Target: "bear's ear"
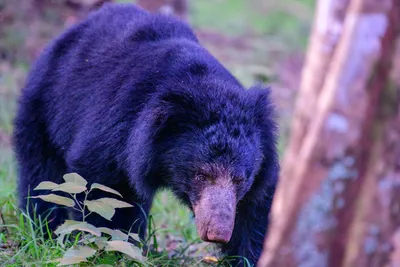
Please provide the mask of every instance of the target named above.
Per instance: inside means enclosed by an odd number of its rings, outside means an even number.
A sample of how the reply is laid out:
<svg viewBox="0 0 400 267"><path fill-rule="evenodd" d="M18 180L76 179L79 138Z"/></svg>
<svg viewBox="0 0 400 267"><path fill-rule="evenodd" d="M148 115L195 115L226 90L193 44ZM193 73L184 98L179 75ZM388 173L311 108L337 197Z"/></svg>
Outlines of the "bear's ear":
<svg viewBox="0 0 400 267"><path fill-rule="evenodd" d="M126 167L130 182L139 196L144 199L151 199L158 187L156 177L154 178L156 166L156 153L154 146L153 136L157 134L158 127L163 119L162 110L152 109L145 108L139 115L132 127L127 143L125 153Z"/></svg>
<svg viewBox="0 0 400 267"><path fill-rule="evenodd" d="M188 119L193 110L193 100L189 92L180 92L175 90L171 90L155 97L147 103L145 108L141 111L133 126L129 136L125 153L127 171L132 185L140 196L145 199L151 198L159 187L163 185L158 172L160 171L160 158L165 150L163 146L163 140L170 139L182 129L181 124Z"/></svg>
<svg viewBox="0 0 400 267"><path fill-rule="evenodd" d="M269 87L263 87L260 85L255 85L248 90L249 97L250 101L250 105L252 105L255 114L254 114L257 124L264 124L265 122L274 124L274 122L269 122L269 120L274 120L275 116L274 107L270 98L270 94L271 88Z"/></svg>
<svg viewBox="0 0 400 267"><path fill-rule="evenodd" d="M263 87L262 85L258 84L256 84L249 88L248 91L255 102L256 105L262 104L266 104L267 101L269 101L271 87Z"/></svg>
<svg viewBox="0 0 400 267"><path fill-rule="evenodd" d="M255 123L261 134L261 146L263 157L263 162L260 171L256 177L248 196L252 201L261 202L268 198L272 198L278 178L279 170L279 158L277 150L278 133L278 129L276 121L275 109L270 98L270 88L263 88L260 86L254 86L248 90L252 104L254 108Z"/></svg>

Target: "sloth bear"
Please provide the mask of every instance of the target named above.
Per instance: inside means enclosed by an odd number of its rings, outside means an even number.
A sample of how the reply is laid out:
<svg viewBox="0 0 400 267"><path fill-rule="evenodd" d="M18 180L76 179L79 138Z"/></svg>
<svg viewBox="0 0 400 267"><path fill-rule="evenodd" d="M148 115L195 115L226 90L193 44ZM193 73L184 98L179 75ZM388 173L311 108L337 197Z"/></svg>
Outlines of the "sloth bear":
<svg viewBox="0 0 400 267"><path fill-rule="evenodd" d="M76 172L91 182L101 183L120 191L125 201L134 204L133 208L118 209L111 222L93 214L86 219L95 225L129 230L145 234L147 215L156 191L161 188L168 188L193 211L198 234L204 241L220 243L221 250L226 255L246 257L251 264L256 264L261 253L268 223L268 217L278 177L277 135L273 108L269 95L269 89L256 86L246 90L198 41L192 30L184 23L172 17L159 14L151 14L131 4L107 4L80 23L69 29L47 47L34 66L23 89L15 122L14 142L19 168L18 188L21 207L31 212L34 204L37 213L42 215L52 208L49 224L52 230L71 215L68 210L37 199L31 199L27 208L27 197L39 194L31 189L43 181L62 183L64 173ZM102 196L107 193L96 190Z"/></svg>

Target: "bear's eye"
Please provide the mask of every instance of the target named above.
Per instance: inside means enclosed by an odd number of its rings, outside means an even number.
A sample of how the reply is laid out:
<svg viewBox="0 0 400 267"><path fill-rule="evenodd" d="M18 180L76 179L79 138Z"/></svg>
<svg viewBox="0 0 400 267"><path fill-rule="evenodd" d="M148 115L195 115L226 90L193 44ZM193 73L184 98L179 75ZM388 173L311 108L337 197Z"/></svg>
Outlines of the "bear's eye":
<svg viewBox="0 0 400 267"><path fill-rule="evenodd" d="M243 183L244 182L244 178L240 177L235 177L233 180L233 182L235 185L239 185Z"/></svg>
<svg viewBox="0 0 400 267"><path fill-rule="evenodd" d="M196 174L195 178L198 182L199 181L203 182L207 180L207 176L204 174L199 173L197 174Z"/></svg>

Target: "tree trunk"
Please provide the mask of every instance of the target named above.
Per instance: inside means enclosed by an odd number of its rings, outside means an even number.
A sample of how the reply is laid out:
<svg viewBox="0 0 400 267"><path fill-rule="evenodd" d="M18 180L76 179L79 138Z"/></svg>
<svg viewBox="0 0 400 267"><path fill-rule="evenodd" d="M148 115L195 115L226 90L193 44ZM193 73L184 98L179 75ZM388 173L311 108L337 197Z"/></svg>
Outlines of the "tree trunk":
<svg viewBox="0 0 400 267"><path fill-rule="evenodd" d="M333 54L341 36L343 28L344 18L348 5L349 0L330 0L326 1L318 1L314 21L314 26L310 40L308 51L303 70L299 93L297 100L296 107L294 115L292 131L290 142L287 150L285 154L285 161L289 164L295 157L299 151L301 145L311 120L314 116L314 111L318 97L325 80L327 71L329 68Z"/></svg>
<svg viewBox="0 0 400 267"><path fill-rule="evenodd" d="M298 102L296 114L306 114L306 120L295 120L288 155L289 159L284 161L281 180L274 201L272 212L271 225L264 252L258 266L336 266L384 266L390 259L393 264L398 254L389 255L391 246L400 246L400 193L400 136L398 107L400 103L398 98L393 97L398 91L389 85L389 76L400 24L400 2L396 0L375 1L371 0L350 0L339 40L335 50L328 54L329 60L323 59L321 64L311 64L313 58L320 56L321 49L310 49L308 59L307 67L319 66L327 70L326 75L316 72L314 74L322 77L311 78L310 71L304 69L302 90L306 90L308 82L311 88ZM319 41L314 38L310 47L325 47L312 43ZM320 0L319 8L330 1ZM310 94L315 95L309 99L303 97ZM326 27L336 27L334 23Z"/></svg>
<svg viewBox="0 0 400 267"><path fill-rule="evenodd" d="M166 14L172 14L181 17L182 19L186 19L188 6L187 1L188 0L138 0L137 3L140 6L152 12L160 12Z"/></svg>
<svg viewBox="0 0 400 267"><path fill-rule="evenodd" d="M333 54L342 35L344 19L349 2L349 0L324 0L317 2L316 13L315 13L313 30L310 38L310 42L303 70L299 93L297 97L296 106L294 113L290 139L284 157L283 166L292 166L297 161L297 157L311 122L315 117L315 111L320 93L326 79L327 72L331 65ZM292 177L290 171L297 171L293 168L283 168L282 173L284 177ZM281 179L282 189L290 188L291 179Z"/></svg>

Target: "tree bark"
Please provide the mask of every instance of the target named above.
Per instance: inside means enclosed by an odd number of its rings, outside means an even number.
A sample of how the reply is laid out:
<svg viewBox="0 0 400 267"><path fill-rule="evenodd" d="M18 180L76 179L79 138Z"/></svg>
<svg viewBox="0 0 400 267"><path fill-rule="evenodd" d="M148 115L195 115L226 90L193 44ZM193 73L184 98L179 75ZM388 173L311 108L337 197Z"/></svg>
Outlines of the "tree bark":
<svg viewBox="0 0 400 267"><path fill-rule="evenodd" d="M328 70L331 66L332 58L342 34L345 14L350 0L324 0L317 2L316 13L315 13L313 30L310 38L310 42L303 70L299 93L297 97L296 106L293 116L291 135L288 145L285 151L282 172L282 176L287 177L292 177L291 171L295 171L295 168L285 168L285 166L292 166L297 161L297 157L309 128L311 122L315 117L315 111L321 90L325 82ZM290 188L291 179L281 179L282 189Z"/></svg>
<svg viewBox="0 0 400 267"><path fill-rule="evenodd" d="M380 117L379 101L383 101L381 96L391 92L388 80L400 24L400 3L396 0L375 1L371 0L351 0L348 6L339 42L329 61L319 65L310 63L305 67L326 66L327 72L324 79L319 78L311 79L308 70L304 70L302 89L307 91L307 83L311 83L313 89L303 95L314 94L315 104L304 98L298 102L296 114L307 114L304 126L301 120L295 121L292 136L289 159L284 161L281 180L275 196L269 233L259 266L384 266L384 262L390 260L390 243L399 245L399 224L400 204L398 191L400 185L399 166L400 134L398 130L398 116L396 112ZM365 250L369 232L375 223L382 238L389 238L381 250ZM377 186L380 180L387 181L387 191L383 194ZM377 209L381 206L382 217L376 218ZM388 147L392 149L395 156L385 154ZM320 50L310 48L309 53L320 53ZM394 105L397 108L400 102L396 98ZM323 5L328 0L321 0L319 6ZM308 55L309 63L314 55ZM387 144L389 135L392 141ZM318 83L322 90L318 92ZM302 109L311 109L308 113ZM373 256L376 261L369 261ZM383 197L387 199L375 200Z"/></svg>
<svg viewBox="0 0 400 267"><path fill-rule="evenodd" d="M313 115L317 100L322 87L325 81L327 71L331 63L332 57L343 30L344 17L347 9L349 0L326 0L317 2L312 34L310 38L310 42L302 74L302 77L294 115L291 139L287 150L285 154L285 159L289 164L295 157L299 150Z"/></svg>

